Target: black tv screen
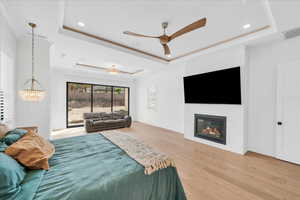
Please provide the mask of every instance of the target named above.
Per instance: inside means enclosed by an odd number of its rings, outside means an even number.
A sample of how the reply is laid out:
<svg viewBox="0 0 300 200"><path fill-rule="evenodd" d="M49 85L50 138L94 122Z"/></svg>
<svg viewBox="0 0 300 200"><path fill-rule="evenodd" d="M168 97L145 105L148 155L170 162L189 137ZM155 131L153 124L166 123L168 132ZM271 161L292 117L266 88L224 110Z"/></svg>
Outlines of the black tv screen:
<svg viewBox="0 0 300 200"><path fill-rule="evenodd" d="M190 76L184 77L184 87L185 103L192 103L215 104L241 104L241 84L240 67L234 67L236 68L231 68L212 72L206 73Z"/></svg>

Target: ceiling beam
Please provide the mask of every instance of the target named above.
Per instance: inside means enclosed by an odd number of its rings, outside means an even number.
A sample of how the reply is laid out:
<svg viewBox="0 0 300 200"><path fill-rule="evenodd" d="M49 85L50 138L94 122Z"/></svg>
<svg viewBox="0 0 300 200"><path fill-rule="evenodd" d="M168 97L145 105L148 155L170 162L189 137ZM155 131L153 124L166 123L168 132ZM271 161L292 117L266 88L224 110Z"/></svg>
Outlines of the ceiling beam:
<svg viewBox="0 0 300 200"><path fill-rule="evenodd" d="M192 51L178 56L171 59L169 60L172 61L177 60L181 58L195 54L209 49L215 47L219 46L220 45L228 43L235 40L240 39L247 36L254 34L267 29L271 27L270 25L267 25L249 32L232 37L218 42L212 44L202 48L198 49Z"/></svg>

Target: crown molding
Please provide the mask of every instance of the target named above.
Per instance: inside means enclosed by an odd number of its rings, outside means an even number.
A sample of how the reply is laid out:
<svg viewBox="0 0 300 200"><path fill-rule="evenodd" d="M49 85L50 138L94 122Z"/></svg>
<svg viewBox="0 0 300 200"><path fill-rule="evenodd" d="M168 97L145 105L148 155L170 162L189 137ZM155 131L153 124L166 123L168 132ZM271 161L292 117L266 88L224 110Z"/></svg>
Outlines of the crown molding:
<svg viewBox="0 0 300 200"><path fill-rule="evenodd" d="M154 59L166 62L169 62L169 60L165 58L149 53L145 51L134 48L108 39L92 34L85 32L79 30L65 25L62 26L62 27L64 30L71 31L71 32L79 34L87 37L95 39L110 45L121 48L131 51L132 51L136 53L141 54L148 57L154 58Z"/></svg>
<svg viewBox="0 0 300 200"><path fill-rule="evenodd" d="M245 37L262 31L270 28L271 26L269 25L267 25L249 32L244 33L227 39L217 42L202 48L197 49L187 53L181 55L173 58L169 60L170 62L173 61L189 56L193 55L197 53L199 53L212 48L215 47L231 42L235 40L240 39Z"/></svg>

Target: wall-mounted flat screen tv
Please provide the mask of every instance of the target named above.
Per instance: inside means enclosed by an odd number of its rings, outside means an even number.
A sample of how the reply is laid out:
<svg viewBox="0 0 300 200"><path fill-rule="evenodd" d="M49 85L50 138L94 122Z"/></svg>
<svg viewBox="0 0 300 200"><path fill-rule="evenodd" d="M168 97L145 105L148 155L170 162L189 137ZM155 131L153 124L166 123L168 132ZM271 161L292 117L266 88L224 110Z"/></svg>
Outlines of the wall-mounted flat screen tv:
<svg viewBox="0 0 300 200"><path fill-rule="evenodd" d="M195 75L184 77L184 89L185 103L213 104L241 104L241 78L240 67L234 67L236 68L231 68L212 72Z"/></svg>

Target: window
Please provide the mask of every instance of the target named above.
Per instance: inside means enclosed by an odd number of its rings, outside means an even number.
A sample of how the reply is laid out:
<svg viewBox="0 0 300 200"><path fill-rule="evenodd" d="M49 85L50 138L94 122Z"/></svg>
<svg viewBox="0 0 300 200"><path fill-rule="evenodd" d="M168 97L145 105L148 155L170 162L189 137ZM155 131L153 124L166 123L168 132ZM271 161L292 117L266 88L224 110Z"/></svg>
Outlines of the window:
<svg viewBox="0 0 300 200"><path fill-rule="evenodd" d="M112 86L101 85L80 83L67 82L67 127L74 127L83 126L83 114L89 112L108 112L123 111L129 114L129 94L130 88L126 87Z"/></svg>
<svg viewBox="0 0 300 200"><path fill-rule="evenodd" d="M115 87L114 86L113 93L113 111L119 111L123 110L128 111L129 103L129 88Z"/></svg>
<svg viewBox="0 0 300 200"><path fill-rule="evenodd" d="M67 92L68 112L67 111L68 115L67 119L68 121L67 127L75 126L79 126L83 124L83 113L90 112L92 112L91 108L91 104L92 86L88 84L68 83L67 86L68 91Z"/></svg>
<svg viewBox="0 0 300 200"><path fill-rule="evenodd" d="M0 91L0 122L3 121L4 121L4 93L1 89Z"/></svg>
<svg viewBox="0 0 300 200"><path fill-rule="evenodd" d="M107 112L107 113L112 111L112 86L104 86L94 85L93 88L93 112Z"/></svg>

